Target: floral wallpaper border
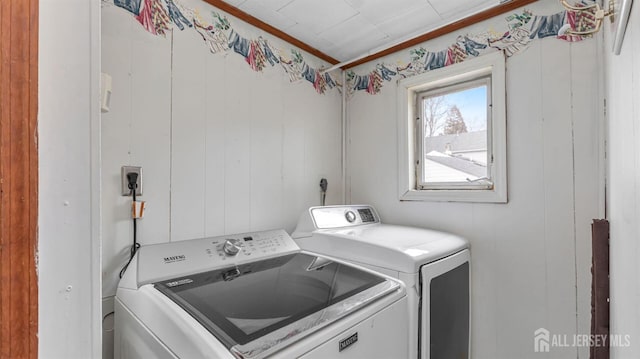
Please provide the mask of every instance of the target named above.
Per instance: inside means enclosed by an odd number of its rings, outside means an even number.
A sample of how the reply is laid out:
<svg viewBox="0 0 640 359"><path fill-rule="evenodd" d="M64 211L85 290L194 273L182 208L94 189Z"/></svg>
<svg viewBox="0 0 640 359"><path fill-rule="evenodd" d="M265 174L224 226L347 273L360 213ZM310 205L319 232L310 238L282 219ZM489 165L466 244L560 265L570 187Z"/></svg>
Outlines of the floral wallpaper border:
<svg viewBox="0 0 640 359"><path fill-rule="evenodd" d="M159 36L165 36L176 28L182 31L187 29L196 31L213 54L222 53L231 51L243 57L252 70L261 72L268 66L272 67L278 65L287 73L291 82L302 80L308 81L320 95L324 93L329 89L340 88L341 85L336 78L327 72L323 72L323 67L318 68L314 67L307 62L300 51L292 48L288 53L282 49L276 47L266 39L261 36L255 39L250 39L245 37L233 28L226 16L213 11L203 13L200 9L187 7L178 0L101 0L107 4L112 4L129 12L149 33Z"/></svg>
<svg viewBox="0 0 640 359"><path fill-rule="evenodd" d="M508 58L525 50L532 40L553 37L560 40L571 42L585 40L586 36L567 35L565 29L570 28L580 30L595 28L595 9L580 12L566 10L550 15L537 15L525 9L518 13L514 13L505 17L507 30L503 32L491 30L480 33L459 35L451 45L444 49L433 51L420 47L408 50L408 61L402 61L392 64L382 62L375 64L373 69L365 74L359 74L352 70L347 70L345 88L349 97L360 90L372 95L380 92L385 83L398 77L404 78L451 65L489 52L503 51ZM323 94L328 90L335 88L342 92L342 84L328 72L323 72L324 67L317 68L310 65L299 50L292 49L287 52L277 47L261 36L252 40L245 37L233 28L226 16L213 11L204 14L198 9L185 6L178 0L101 0L105 3L112 4L128 11L150 34L163 36L177 28L181 31L189 29L197 32L213 54L232 51L243 57L252 70L261 72L268 66L272 67L278 65L287 73L291 82L305 80L310 83L319 94ZM575 6L584 6L590 2L580 1Z"/></svg>
<svg viewBox="0 0 640 359"><path fill-rule="evenodd" d="M570 28L583 31L595 27L595 10L579 12L566 10L550 15L536 15L525 8L522 12L509 15L505 18L507 25L507 30L501 33L491 30L476 34L466 34L457 36L456 41L446 48L436 51L430 51L423 47L415 48L408 52L409 58L408 62L399 61L395 64L377 63L369 73L360 74L348 69L346 76L346 90L349 96L359 91L364 91L369 94L378 94L385 83L390 81L397 77L404 78L451 65L487 53L497 51L503 51L508 58L525 50L532 40L553 37L559 40L571 42L585 40L586 36L566 35L566 29ZM585 6L587 2L579 2L575 6Z"/></svg>

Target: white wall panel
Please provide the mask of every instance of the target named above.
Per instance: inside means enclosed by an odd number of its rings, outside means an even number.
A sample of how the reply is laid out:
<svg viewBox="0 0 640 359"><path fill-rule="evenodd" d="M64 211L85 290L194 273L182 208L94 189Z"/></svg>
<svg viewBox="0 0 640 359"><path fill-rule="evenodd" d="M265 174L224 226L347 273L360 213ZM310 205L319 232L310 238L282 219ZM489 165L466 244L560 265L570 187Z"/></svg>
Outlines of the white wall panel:
<svg viewBox="0 0 640 359"><path fill-rule="evenodd" d="M132 226L127 211L130 201L120 195L120 169L122 165L133 165L130 160L131 130L131 111L133 106L131 60L133 56L133 50L131 38L133 30L133 24L120 25L127 15L112 7L102 7L102 46L104 50L102 54L102 71L111 75L113 80L112 87L111 108L109 112L102 114L101 133L103 143L109 143L109 150L101 152L102 160L102 219L104 224L102 228L103 274L103 288L115 288L117 284L119 267L123 265L129 254L126 244L131 242L131 236Z"/></svg>
<svg viewBox="0 0 640 359"><path fill-rule="evenodd" d="M532 44L523 55L511 57L507 61L507 131L509 203L505 205L474 204L474 222L477 228L492 227L490 237L469 233L473 256L478 274L489 277L485 287L474 286L479 292L490 291L495 287L495 333L493 339L497 344L494 355L498 358L514 357L525 358L532 355L532 342L533 332L540 327L549 327L549 310L546 299L548 291L546 283L547 275L545 252L548 248L545 242L544 188L541 184L540 178L544 168L544 148L540 145L544 139L544 125L542 119L543 86L541 81L542 65L540 57L543 45L541 41ZM495 252L474 253L475 244L487 240L493 242ZM494 272L484 272L482 264L495 257ZM483 351L477 347L479 357L489 357L493 353ZM482 331L482 323L476 323L473 334ZM483 311L483 307L479 305L474 307L476 313Z"/></svg>
<svg viewBox="0 0 640 359"><path fill-rule="evenodd" d="M607 216L610 222L611 333L629 337L631 346L612 347L611 358L618 359L640 357L640 276L640 265L638 261L640 254L640 246L638 240L640 236L640 193L639 189L640 177L640 107L638 99L640 95L640 48L638 41L640 34L640 7L633 6L620 56L615 56L611 53L612 39L611 28L605 27L605 41L604 45L606 69L605 80L607 104L607 128L608 132L607 151L608 166L607 173Z"/></svg>
<svg viewBox="0 0 640 359"><path fill-rule="evenodd" d="M206 123L207 97L206 58L208 51L199 38L191 30L173 33L173 44L172 48L173 64L164 70L173 75L170 87L172 92L171 127L171 240L177 240L200 238L204 236L206 180L205 176L206 160Z"/></svg>
<svg viewBox="0 0 640 359"><path fill-rule="evenodd" d="M283 177L282 169L283 165L282 147L283 139L282 128L284 107L283 86L292 86L283 82L280 72L276 69L267 69L264 74L258 74L252 79L251 90L253 94L248 116L250 127L250 142L247 148L250 152L250 174L246 177L250 182L249 186L244 191L249 190L251 195L250 205L246 208L241 208L236 217L240 219L247 217L251 218L251 230L263 230L273 228L275 223L282 223L284 196L288 193L282 185Z"/></svg>
<svg viewBox="0 0 640 359"><path fill-rule="evenodd" d="M126 165L142 166L142 177L143 195L137 199L148 202L144 219L138 221L138 242L147 244L169 241L169 196L170 168L169 155L170 143L171 95L170 91L171 75L167 70L171 64L171 44L166 39L149 34L125 12L115 6L102 6L102 72L112 75L113 85L110 111L102 114L102 213L103 288L108 293L114 294L119 279L118 273L129 257L129 247L132 242L133 225L130 215L131 197L121 196L121 166Z"/></svg>
<svg viewBox="0 0 640 359"><path fill-rule="evenodd" d="M319 105L312 107L304 107L303 112L299 115L305 122L305 149L304 170L305 174L303 192L306 196L304 203L315 205L320 205L320 193L319 183L321 178L326 178L329 184L326 202L328 204L337 204L342 202L341 168L341 117L319 109L332 107L337 111L341 111L339 94L334 93L335 97L323 97L319 99ZM301 102L302 106L312 101L312 93L305 94L306 99Z"/></svg>
<svg viewBox="0 0 640 359"><path fill-rule="evenodd" d="M224 130L225 136L225 163L223 168L225 179L225 232L229 233L249 231L251 224L251 142L252 132L251 123L252 107L257 96L267 96L271 99L273 94L262 94L255 91L253 83L259 75L250 70L241 57L231 55L225 65L225 110L226 118ZM270 114L265 113L265 117L270 118Z"/></svg>
<svg viewBox="0 0 640 359"><path fill-rule="evenodd" d="M296 101L289 103L285 106L283 100L283 115L281 128L282 138L281 157L282 155L282 191L287 194L283 197L283 218L287 222L286 227L294 228L301 211L304 204L314 204L319 203L319 196L311 200L303 195L312 189L312 183L307 183L304 169L305 163L305 147L306 143L305 126L307 122L306 115L307 110L305 104L301 101ZM283 92L285 98L301 92L303 83L297 83L289 86L283 86Z"/></svg>
<svg viewBox="0 0 640 359"><path fill-rule="evenodd" d="M206 163L205 172L204 215L204 235L210 237L225 234L225 219L226 215L225 208L226 191L225 184L225 158L226 154L225 145L225 124L229 117L225 109L227 89L224 85L228 78L225 71L215 71L215 69L225 68L228 57L206 54L206 95L205 107L206 131L205 155Z"/></svg>
<svg viewBox="0 0 640 359"><path fill-rule="evenodd" d="M572 112L574 148L574 165L575 221L576 273L588 273L591 269L592 248L591 243L591 223L594 218L604 218L604 185L603 181L604 163L603 123L583 120L595 113L603 113L602 87L601 72L598 76L584 75L594 71L592 63L585 61L572 61L571 92L573 98L595 98L599 100L572 107ZM591 278L587 276L577 276L577 303L578 313L588 313L591 309ZM571 48L571 58L576 59L592 58L601 60L599 52L601 42L596 46L579 46ZM577 316L577 323L578 333L586 333L590 331L590 316ZM589 348L580 348L580 358L588 357ZM577 195L592 191L597 187L597 196ZM594 162L593 158L600 159ZM596 207L598 212L593 213Z"/></svg>
<svg viewBox="0 0 640 359"><path fill-rule="evenodd" d="M594 96L589 99L571 98L571 65L573 61L587 61L592 63L591 71L596 71L595 59L574 59L570 57L570 45L557 40L540 42L542 47L540 53L541 65L543 140L542 144L544 165L540 184L544 189L544 203L542 209L545 214L545 245L547 301L549 307L548 328L552 333L577 333L576 322L576 308L575 231L574 215L575 209L573 180L575 176L573 158L583 154L575 152L573 135L571 106L581 107L597 100ZM577 348L556 348L555 351L566 357L575 356ZM595 123L599 115L595 112L589 120ZM587 44L595 47L595 40ZM590 277L587 272L581 276ZM593 72L584 72L587 76Z"/></svg>
<svg viewBox="0 0 640 359"><path fill-rule="evenodd" d="M146 207L144 219L138 221L139 239L146 244L166 242L169 238L168 234L170 210L169 205L170 163L169 158L170 150L171 116L171 89L167 87L171 80L171 74L165 70L171 65L170 43L161 38L156 38L138 28L132 28L131 55L131 87L132 91L130 123L129 130L120 134L129 138L129 164L142 166L143 194L139 199L145 201L149 200ZM117 172L119 178L121 170L116 165L109 168L109 173ZM120 197L119 201L129 205L128 197ZM132 239L130 235L124 239ZM152 46L147 45L152 41Z"/></svg>
<svg viewBox="0 0 640 359"><path fill-rule="evenodd" d="M38 41L38 122L37 126L38 156L38 204L37 293L38 297L37 338L38 353L40 358L100 358L101 341L100 290L100 115L99 111L100 47L100 1L74 0L64 1L42 0L37 3L39 14L35 24L40 30ZM12 341L24 340L30 333L14 331ZM10 310L11 305L5 301L2 305L3 310ZM26 240L22 238L8 238L5 240Z"/></svg>

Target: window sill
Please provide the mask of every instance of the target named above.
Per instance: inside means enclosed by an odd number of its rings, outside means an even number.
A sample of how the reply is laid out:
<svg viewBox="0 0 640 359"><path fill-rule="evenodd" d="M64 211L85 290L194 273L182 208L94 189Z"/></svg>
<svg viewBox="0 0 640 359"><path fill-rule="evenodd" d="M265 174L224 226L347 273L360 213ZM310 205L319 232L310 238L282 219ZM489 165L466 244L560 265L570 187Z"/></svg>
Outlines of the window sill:
<svg viewBox="0 0 640 359"><path fill-rule="evenodd" d="M449 190L418 190L412 189L401 192L399 198L402 201L423 201L446 202L467 202L490 203L507 203L507 194L505 190L504 193L494 190L457 190L453 189Z"/></svg>

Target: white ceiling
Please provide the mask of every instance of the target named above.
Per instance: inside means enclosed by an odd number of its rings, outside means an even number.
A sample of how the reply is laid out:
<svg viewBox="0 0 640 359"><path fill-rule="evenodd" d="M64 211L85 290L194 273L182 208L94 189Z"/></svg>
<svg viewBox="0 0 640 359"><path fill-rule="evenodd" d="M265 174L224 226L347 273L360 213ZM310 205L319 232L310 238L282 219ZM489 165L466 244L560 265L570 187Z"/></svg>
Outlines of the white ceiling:
<svg viewBox="0 0 640 359"><path fill-rule="evenodd" d="M332 57L341 61L346 61L381 50L385 48L499 4L499 0L223 0L228 3Z"/></svg>

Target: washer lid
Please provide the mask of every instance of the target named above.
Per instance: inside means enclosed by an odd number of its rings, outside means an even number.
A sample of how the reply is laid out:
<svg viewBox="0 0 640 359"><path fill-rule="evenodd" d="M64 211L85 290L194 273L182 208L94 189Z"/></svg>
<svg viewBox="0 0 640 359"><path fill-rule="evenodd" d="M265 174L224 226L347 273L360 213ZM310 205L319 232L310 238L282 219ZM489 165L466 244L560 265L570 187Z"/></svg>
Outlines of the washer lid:
<svg viewBox="0 0 640 359"><path fill-rule="evenodd" d="M330 229L320 229L313 231L309 237L302 237L295 239L299 246L304 249L346 260L407 273L416 273L422 265L438 260L469 247L468 242L459 236L439 231L412 227L382 224L381 223L342 228Z"/></svg>
<svg viewBox="0 0 640 359"><path fill-rule="evenodd" d="M399 283L362 269L305 253L297 253L158 282L153 285L186 311L240 358L261 358L282 348L383 297L393 293L400 294L403 290Z"/></svg>

